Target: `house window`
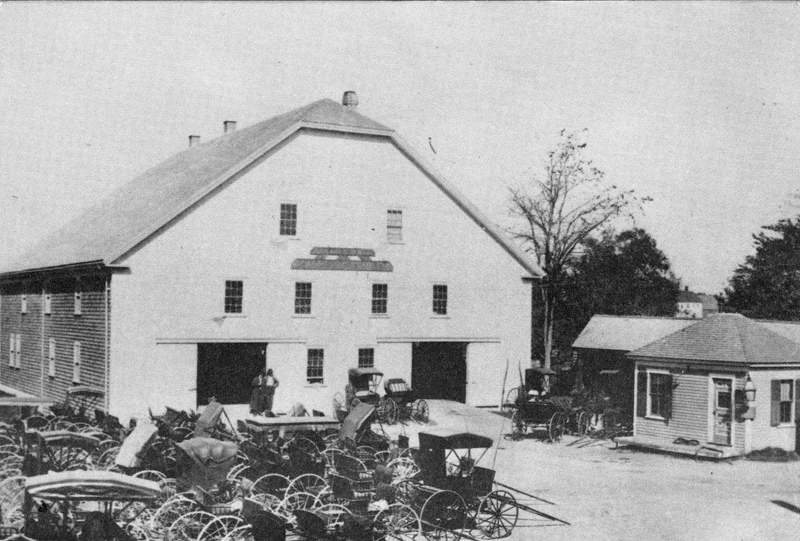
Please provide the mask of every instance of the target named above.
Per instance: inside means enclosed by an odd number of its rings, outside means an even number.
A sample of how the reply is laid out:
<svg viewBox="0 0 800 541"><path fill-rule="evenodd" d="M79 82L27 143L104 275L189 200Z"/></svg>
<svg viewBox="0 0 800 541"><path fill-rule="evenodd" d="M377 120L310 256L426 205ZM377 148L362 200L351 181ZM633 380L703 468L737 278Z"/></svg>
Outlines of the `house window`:
<svg viewBox="0 0 800 541"><path fill-rule="evenodd" d="M792 423L793 397L793 382L789 379L784 381L780 381L780 404L779 423Z"/></svg>
<svg viewBox="0 0 800 541"><path fill-rule="evenodd" d="M402 210L387 210L387 240L391 243L402 243Z"/></svg>
<svg viewBox="0 0 800 541"><path fill-rule="evenodd" d="M358 368L374 368L374 348L360 348L358 351Z"/></svg>
<svg viewBox="0 0 800 541"><path fill-rule="evenodd" d="M49 338L49 349L48 362L49 360L48 369L48 377L55 377L55 365L56 347L56 343L54 338Z"/></svg>
<svg viewBox="0 0 800 541"><path fill-rule="evenodd" d="M648 389L648 416L664 418L669 418L668 407L669 396L671 392L671 376L668 374L650 372L648 375L649 380Z"/></svg>
<svg viewBox="0 0 800 541"><path fill-rule="evenodd" d="M23 315L27 313L27 296L28 295L24 294L21 297L21 307L20 311Z"/></svg>
<svg viewBox="0 0 800 541"><path fill-rule="evenodd" d="M82 315L82 294L80 282L76 282L76 288L74 294L74 315Z"/></svg>
<svg viewBox="0 0 800 541"><path fill-rule="evenodd" d="M16 334L10 334L9 339L9 359L8 366L13 368L15 366L16 350Z"/></svg>
<svg viewBox="0 0 800 541"><path fill-rule="evenodd" d="M81 383L81 344L79 341L75 341L73 345L73 368L72 383Z"/></svg>
<svg viewBox="0 0 800 541"><path fill-rule="evenodd" d="M311 384L318 383L323 383L324 349L308 349L307 354L307 382Z"/></svg>
<svg viewBox="0 0 800 541"><path fill-rule="evenodd" d="M791 380L771 380L771 426L776 426L782 424L793 424L794 422L794 382ZM800 379L797 384L800 389Z"/></svg>
<svg viewBox="0 0 800 541"><path fill-rule="evenodd" d="M388 294L388 284L376 284L372 284L372 314L387 314Z"/></svg>
<svg viewBox="0 0 800 541"><path fill-rule="evenodd" d="M312 284L307 282L297 282L295 285L295 314L311 314Z"/></svg>
<svg viewBox="0 0 800 541"><path fill-rule="evenodd" d="M51 293L47 292L44 297L44 313L48 315L52 313L52 298Z"/></svg>
<svg viewBox="0 0 800 541"><path fill-rule="evenodd" d="M243 297L243 281L229 281L231 280L225 282L225 289L224 310L226 314L237 314L242 313Z"/></svg>
<svg viewBox="0 0 800 541"><path fill-rule="evenodd" d="M285 236L295 236L297 233L297 204L281 204L280 211L280 235Z"/></svg>
<svg viewBox="0 0 800 541"><path fill-rule="evenodd" d="M16 334L16 344L15 367L20 370L21 367L21 334Z"/></svg>
<svg viewBox="0 0 800 541"><path fill-rule="evenodd" d="M448 289L448 285L433 285L433 313L439 315L447 315Z"/></svg>

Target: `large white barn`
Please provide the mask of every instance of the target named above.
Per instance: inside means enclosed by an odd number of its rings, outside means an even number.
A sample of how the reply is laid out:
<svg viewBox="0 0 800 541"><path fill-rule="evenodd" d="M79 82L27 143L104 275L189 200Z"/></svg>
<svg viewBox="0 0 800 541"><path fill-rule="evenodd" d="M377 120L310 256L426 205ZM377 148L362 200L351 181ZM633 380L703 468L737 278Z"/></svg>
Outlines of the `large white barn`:
<svg viewBox="0 0 800 541"><path fill-rule="evenodd" d="M329 413L333 394L344 390L348 368L373 364L388 377L405 377L423 397L457 399L477 406L499 403L507 359L514 366L530 358L532 281L543 273L392 130L358 113L356 95L346 92L344 105L325 99L238 131L226 122L226 134L178 153L125 185L105 201L52 235L1 276L0 333L5 344L0 357L0 381L7 392L60 399L68 385L87 384L106 390L106 410L124 419L166 406L197 410L213 395L235 413L246 414L251 380L263 365L272 368L280 381L273 409L281 412L297 402Z"/></svg>

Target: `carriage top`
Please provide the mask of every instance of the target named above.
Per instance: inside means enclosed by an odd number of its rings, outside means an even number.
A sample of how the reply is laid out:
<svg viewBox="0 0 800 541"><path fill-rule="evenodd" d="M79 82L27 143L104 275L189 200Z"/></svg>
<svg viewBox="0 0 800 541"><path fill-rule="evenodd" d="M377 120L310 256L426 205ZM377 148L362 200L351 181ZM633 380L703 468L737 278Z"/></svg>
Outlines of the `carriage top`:
<svg viewBox="0 0 800 541"><path fill-rule="evenodd" d="M114 472L106 471L76 471L51 472L46 474L29 477L26 481L26 492L32 497L52 501L60 500L83 501L135 501L154 500L161 497L161 489L156 482Z"/></svg>
<svg viewBox="0 0 800 541"><path fill-rule="evenodd" d="M431 451L440 450L471 449L486 449L492 447L494 443L491 438L468 432L442 431L436 431L439 433L419 433L419 440L420 450L427 450Z"/></svg>
<svg viewBox="0 0 800 541"><path fill-rule="evenodd" d="M356 435L365 428L369 428L371 418L375 412L375 406L362 402L354 406L342 423L339 434L339 440L356 439Z"/></svg>

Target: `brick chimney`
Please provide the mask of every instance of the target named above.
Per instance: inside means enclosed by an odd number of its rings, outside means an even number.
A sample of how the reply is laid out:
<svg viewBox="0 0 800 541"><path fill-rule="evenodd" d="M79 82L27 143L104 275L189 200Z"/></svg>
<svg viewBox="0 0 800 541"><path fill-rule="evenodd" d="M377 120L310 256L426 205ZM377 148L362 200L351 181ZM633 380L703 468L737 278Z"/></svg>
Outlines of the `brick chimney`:
<svg viewBox="0 0 800 541"><path fill-rule="evenodd" d="M226 134L232 132L236 130L236 121L235 121L227 120L229 121L224 121L223 125L224 127L224 133Z"/></svg>
<svg viewBox="0 0 800 541"><path fill-rule="evenodd" d="M201 136L197 135L189 135L189 147L193 147L199 145L200 143Z"/></svg>
<svg viewBox="0 0 800 541"><path fill-rule="evenodd" d="M357 95L355 91L346 91L343 96L342 105L348 108L356 109L358 105L358 99Z"/></svg>

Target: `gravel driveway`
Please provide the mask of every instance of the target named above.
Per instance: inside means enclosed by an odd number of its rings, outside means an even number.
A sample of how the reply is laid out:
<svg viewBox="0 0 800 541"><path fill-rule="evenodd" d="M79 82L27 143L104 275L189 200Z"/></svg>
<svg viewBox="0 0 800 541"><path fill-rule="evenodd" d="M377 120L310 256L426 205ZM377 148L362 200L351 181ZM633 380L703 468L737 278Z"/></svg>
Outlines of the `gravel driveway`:
<svg viewBox="0 0 800 541"><path fill-rule="evenodd" d="M392 437L404 430L415 447L418 431L445 429L475 432L499 441L500 445L486 454L481 465L491 468L494 459L497 480L555 503L551 505L539 502L533 504L537 509L570 522L568 526L541 519L521 521L509 539L621 541L632 540L705 540L724 541L800 539L800 462L768 463L739 460L731 462L714 462L618 448L609 442L565 436L561 443L551 444L532 436L520 441L512 441L500 435L510 432L508 420L495 413L451 402L430 400L432 423L426 426L411 423L407 426L396 425L387 429Z"/></svg>

